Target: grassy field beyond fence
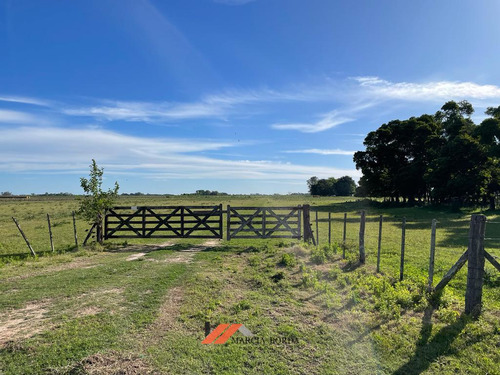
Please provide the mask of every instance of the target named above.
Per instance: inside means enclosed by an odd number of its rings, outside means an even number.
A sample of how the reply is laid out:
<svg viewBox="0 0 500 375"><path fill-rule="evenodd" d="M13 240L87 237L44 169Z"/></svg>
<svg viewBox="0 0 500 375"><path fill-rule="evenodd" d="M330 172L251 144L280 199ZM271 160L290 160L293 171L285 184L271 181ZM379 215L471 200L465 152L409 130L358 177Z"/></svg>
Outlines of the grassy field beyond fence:
<svg viewBox="0 0 500 375"><path fill-rule="evenodd" d="M383 222L380 272L395 279L399 277L399 270L401 246L401 225L403 217L406 217L405 268L405 278L421 281L428 278L431 224L432 219L437 219L437 227L434 283L435 285L467 248L469 223L471 211L454 212L445 208L420 207L410 208L383 208L355 198L332 197L288 196L272 196L167 196L120 197L117 205L143 206L162 205L212 205L223 204L223 210L229 204L233 206L288 206L310 204L312 229L316 238L316 211L318 216L319 247L328 245L329 235L328 214L331 218L331 241L338 244L342 243L344 220L344 213L347 213L346 240L349 250L347 256L353 258L357 256L359 233L360 210L364 209L367 213L365 236L366 261L368 266L376 266L379 225L379 215L383 215ZM46 213L50 214L55 247L58 252L70 250L75 247L73 231L72 212L78 208L78 199L33 198L28 200L0 202L0 264L29 256L29 250L10 217L16 217L37 254L50 253L50 246ZM488 218L485 245L487 251L494 256L500 257L500 219L497 213L487 213ZM83 220L77 219L78 242L82 243L90 226ZM464 270L449 284L452 289L464 290L465 280ZM488 279L497 280L494 268L487 261L486 272ZM154 243L155 239L127 239L126 243ZM124 243L124 239L114 239L110 243ZM494 299L500 300L498 293L491 291ZM490 299L490 292L485 292L486 298ZM237 244L239 240L232 241Z"/></svg>
<svg viewBox="0 0 500 375"><path fill-rule="evenodd" d="M477 322L463 315L467 267L461 270L445 289L437 305L430 304L425 296L429 262L431 220L438 219L437 230L434 286L467 248L469 223L472 210L455 212L442 208L382 208L380 204L351 198L320 198L304 196L240 196L208 197L176 196L172 197L121 197L116 204L124 206L181 205L282 206L311 205L312 230L320 236L317 248L292 239L235 239L202 246L204 239L118 239L106 241L105 247L74 249L72 213L79 206L76 199L36 199L0 202L0 329L0 374L51 373L58 374L115 373L124 369L141 373L207 373L215 374L258 373L280 374L319 373L345 374L498 373L500 321L500 274L487 263L483 295L483 314ZM201 345L206 320L214 327L221 323L242 323L259 337L284 338L291 343L283 345L246 345L230 342L226 345ZM497 213L487 212L486 250L496 257L500 256L500 219ZM367 213L365 236L366 265L358 265L358 239L361 209ZM406 223L405 280L399 283L402 217ZM384 217L381 252L381 274L375 274L380 214ZM33 259L11 216L16 217L39 257ZM56 252L51 254L46 213L51 216ZM81 244L90 225L77 218L78 239ZM346 238L346 260L341 259L344 213L347 213ZM330 213L332 245L327 244ZM316 211L318 215L318 234L316 230Z"/></svg>

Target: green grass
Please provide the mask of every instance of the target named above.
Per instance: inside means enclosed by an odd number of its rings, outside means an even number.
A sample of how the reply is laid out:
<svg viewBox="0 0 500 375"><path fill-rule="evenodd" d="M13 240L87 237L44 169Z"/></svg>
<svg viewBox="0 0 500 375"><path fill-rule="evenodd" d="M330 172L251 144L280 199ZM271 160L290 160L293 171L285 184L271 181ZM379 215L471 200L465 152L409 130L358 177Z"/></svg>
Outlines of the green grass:
<svg viewBox="0 0 500 375"><path fill-rule="evenodd" d="M18 316L31 331L0 348L0 373L10 374L41 373L81 373L99 366L108 374L107 361L123 367L131 364L162 373L267 373L271 374L314 373L353 374L498 373L500 329L500 274L488 266L485 280L483 314L477 322L463 315L466 269L460 271L434 305L427 302L426 287L431 219L438 219L435 284L466 248L469 211L459 212L428 208L384 208L361 201L346 202L339 198L263 197L170 197L163 200L144 197L122 199L120 204L129 205L219 204L221 198L230 205L291 205L309 203L319 210L319 247L313 247L286 240L233 240L195 254L191 262L168 261L183 255L177 251L204 242L200 240L176 240L177 245L148 253L142 258L129 262L125 260L132 252L120 249L121 240L111 241L102 249L71 251L72 233L71 211L78 205L72 200L1 202L0 326L10 316ZM224 345L202 345L205 320L214 327L220 323L242 323L262 340L285 338L286 343L242 344L233 339L242 336L238 333ZM356 261L360 209L368 211L366 234L367 265L359 266ZM407 217L405 281L399 283L400 220ZM35 247L42 255L35 259L28 256L10 216L16 216ZM386 219L383 227L381 274L375 274L379 214ZM53 222L61 222L53 228L58 252L50 254L45 212L50 212ZM344 212L348 212L346 260L341 259L341 243ZM487 238L500 237L500 226L487 225ZM486 240L487 250L498 257L498 240ZM332 215L333 243L328 245L328 211ZM79 220L79 239L83 238L86 224ZM497 213L488 213L489 221L500 221ZM129 243L150 243L155 241L129 239Z"/></svg>

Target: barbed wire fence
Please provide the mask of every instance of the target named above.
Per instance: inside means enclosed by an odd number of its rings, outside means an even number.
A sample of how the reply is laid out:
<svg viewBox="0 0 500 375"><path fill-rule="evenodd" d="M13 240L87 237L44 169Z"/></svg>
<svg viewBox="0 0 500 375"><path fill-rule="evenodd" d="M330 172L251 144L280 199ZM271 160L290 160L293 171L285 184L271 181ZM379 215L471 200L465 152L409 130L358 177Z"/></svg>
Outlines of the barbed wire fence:
<svg viewBox="0 0 500 375"><path fill-rule="evenodd" d="M342 257L358 262L362 265L366 263L375 266L377 273L383 273L402 282L408 275L421 279L427 277L427 288L430 293L437 293L442 290L464 265L469 260L466 294L466 312L476 314L480 309L483 279L485 274L489 277L495 268L500 271L500 256L500 220L488 220L482 215L473 215L469 221L462 218L420 219L411 219L404 217L386 217L382 215L369 215L363 210L356 215L344 213L333 214L316 210L314 215L316 232L315 237L317 246L342 246ZM479 249L473 255L470 249L474 246ZM485 221L482 228L474 220ZM478 268L482 268L478 275L472 275ZM434 280L442 280L434 286ZM457 263L450 262L459 257ZM470 263L476 264L471 269Z"/></svg>

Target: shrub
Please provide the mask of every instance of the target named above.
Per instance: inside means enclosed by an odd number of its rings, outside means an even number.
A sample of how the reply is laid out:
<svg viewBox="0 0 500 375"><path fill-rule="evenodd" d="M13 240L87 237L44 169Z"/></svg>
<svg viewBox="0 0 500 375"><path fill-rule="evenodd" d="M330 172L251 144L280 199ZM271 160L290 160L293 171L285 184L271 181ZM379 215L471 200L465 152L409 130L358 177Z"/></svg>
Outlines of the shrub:
<svg viewBox="0 0 500 375"><path fill-rule="evenodd" d="M260 263L260 257L256 255L249 257L248 261L250 266L255 267L259 265Z"/></svg>
<svg viewBox="0 0 500 375"><path fill-rule="evenodd" d="M280 264L286 267L291 268L295 267L297 263L297 261L294 255L287 253L283 253L281 259Z"/></svg>
<svg viewBox="0 0 500 375"><path fill-rule="evenodd" d="M316 264L324 264L327 258L325 253L324 250L320 248L315 248L317 249L313 249L311 256L311 261Z"/></svg>

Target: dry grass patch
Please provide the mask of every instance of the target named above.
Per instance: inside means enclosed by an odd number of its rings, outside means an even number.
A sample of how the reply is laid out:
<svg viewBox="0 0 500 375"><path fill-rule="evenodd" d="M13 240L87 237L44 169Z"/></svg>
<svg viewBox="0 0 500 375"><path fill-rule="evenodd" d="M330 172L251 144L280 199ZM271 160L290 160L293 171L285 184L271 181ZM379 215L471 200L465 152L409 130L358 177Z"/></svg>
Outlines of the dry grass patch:
<svg viewBox="0 0 500 375"><path fill-rule="evenodd" d="M70 261L63 263L58 264L44 267L43 269L29 269L27 273L7 278L6 281L22 280L37 276L60 272L61 271L77 269L88 269L96 267L99 265L95 260L88 257L73 257Z"/></svg>
<svg viewBox="0 0 500 375"><path fill-rule="evenodd" d="M48 317L48 310L50 303L49 301L29 302L24 308L8 311L0 317L0 348L4 346L7 342L31 337L38 333L43 331L49 328Z"/></svg>
<svg viewBox="0 0 500 375"><path fill-rule="evenodd" d="M160 374L153 370L150 365L137 355L129 353L120 353L115 351L111 351L107 353L98 353L90 356L82 360L68 372L71 373L82 373L90 375L137 375Z"/></svg>

